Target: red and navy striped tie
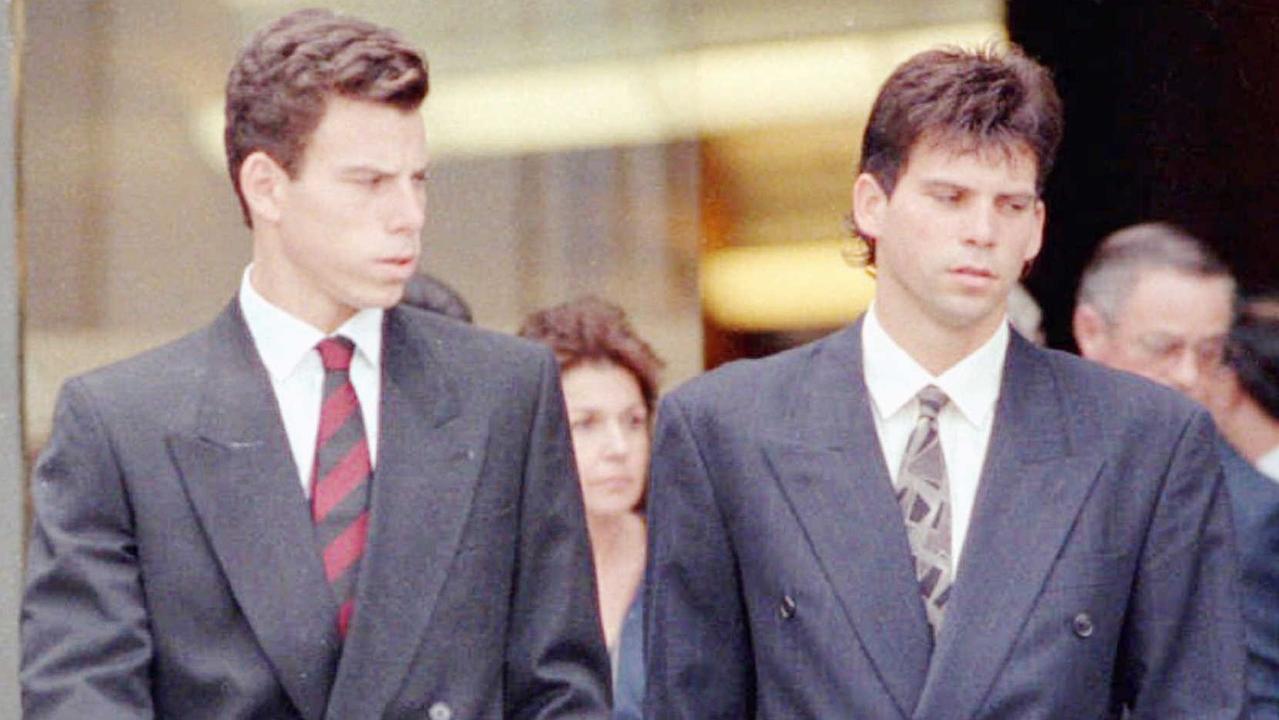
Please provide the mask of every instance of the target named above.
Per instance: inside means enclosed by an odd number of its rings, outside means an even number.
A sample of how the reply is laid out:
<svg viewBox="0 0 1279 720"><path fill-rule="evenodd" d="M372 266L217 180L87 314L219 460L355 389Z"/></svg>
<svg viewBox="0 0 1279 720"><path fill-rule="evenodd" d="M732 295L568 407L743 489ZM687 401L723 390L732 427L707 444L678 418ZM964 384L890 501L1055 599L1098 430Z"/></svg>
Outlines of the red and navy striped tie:
<svg viewBox="0 0 1279 720"><path fill-rule="evenodd" d="M354 610L356 581L367 534L371 468L369 449L359 402L349 378L349 370L354 348L351 340L338 336L324 339L317 346L325 371L322 402L312 482L312 511L318 547L322 555L326 577L334 592L340 609L337 621L340 635L345 638Z"/></svg>

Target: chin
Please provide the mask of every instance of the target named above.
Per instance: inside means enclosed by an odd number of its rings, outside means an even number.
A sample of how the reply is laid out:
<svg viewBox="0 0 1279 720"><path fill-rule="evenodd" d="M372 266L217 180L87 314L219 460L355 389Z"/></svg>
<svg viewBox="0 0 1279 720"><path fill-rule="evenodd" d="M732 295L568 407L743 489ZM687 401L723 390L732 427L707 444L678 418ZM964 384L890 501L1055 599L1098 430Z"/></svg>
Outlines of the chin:
<svg viewBox="0 0 1279 720"><path fill-rule="evenodd" d="M638 499L627 498L623 499L618 498L599 502L589 503L586 508L587 514L598 518L616 518L631 515L637 513Z"/></svg>
<svg viewBox="0 0 1279 720"><path fill-rule="evenodd" d="M961 329L979 326L992 322L1004 312L993 302L987 298L966 298L960 301L952 303L947 307L941 309L944 320L944 324L954 329Z"/></svg>
<svg viewBox="0 0 1279 720"><path fill-rule="evenodd" d="M372 293L365 297L357 306L362 309L389 309L397 304L402 300L404 293L404 288L401 284L393 289L387 289L380 292Z"/></svg>
<svg viewBox="0 0 1279 720"><path fill-rule="evenodd" d="M402 287L400 291L396 292L393 296L388 298L381 304L378 306L384 309L388 309L400 303L404 295Z"/></svg>

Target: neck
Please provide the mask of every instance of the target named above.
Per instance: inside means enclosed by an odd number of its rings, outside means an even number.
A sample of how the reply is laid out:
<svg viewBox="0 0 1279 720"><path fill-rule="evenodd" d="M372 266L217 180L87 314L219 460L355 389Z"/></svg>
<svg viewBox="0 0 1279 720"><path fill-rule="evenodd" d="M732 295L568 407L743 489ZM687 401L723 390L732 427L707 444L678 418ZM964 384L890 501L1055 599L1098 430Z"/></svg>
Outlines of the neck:
<svg viewBox="0 0 1279 720"><path fill-rule="evenodd" d="M278 265L259 243L255 249L249 281L257 293L268 302L325 334L329 335L355 314L354 310L342 307L330 302L315 302L312 297L313 291L301 285L287 273L275 272Z"/></svg>
<svg viewBox="0 0 1279 720"><path fill-rule="evenodd" d="M643 516L635 512L617 514L588 514L586 519L588 532L597 561L602 558L610 558L632 551L636 546L634 539L637 533L642 534L646 528Z"/></svg>
<svg viewBox="0 0 1279 720"><path fill-rule="evenodd" d="M956 327L945 325L921 313L902 312L890 302L882 304L877 298L876 315L885 332L922 367L935 377L940 375L979 348L991 338L1004 320L1002 313L975 326Z"/></svg>

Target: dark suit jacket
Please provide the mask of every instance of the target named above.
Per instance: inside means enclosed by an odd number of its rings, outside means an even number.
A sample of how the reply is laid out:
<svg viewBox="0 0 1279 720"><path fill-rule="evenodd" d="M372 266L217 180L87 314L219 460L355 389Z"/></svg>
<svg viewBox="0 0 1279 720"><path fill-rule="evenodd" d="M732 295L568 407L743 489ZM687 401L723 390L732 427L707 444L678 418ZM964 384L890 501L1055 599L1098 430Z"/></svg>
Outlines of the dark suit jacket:
<svg viewBox="0 0 1279 720"><path fill-rule="evenodd" d="M828 338L765 360L736 363L683 386L663 400L658 419L648 508L651 546L646 613L649 718L826 718L947 720L1053 718L1080 720L1113 717L1124 703L1139 720L1237 718L1242 710L1244 655L1230 517L1210 419L1175 393L1067 355L1035 348L1014 333L1008 352L990 445L946 617L934 648L918 591L907 535L878 442L862 372L860 323Z"/></svg>
<svg viewBox="0 0 1279 720"><path fill-rule="evenodd" d="M22 616L24 709L28 718L308 718L607 718L607 659L599 626L591 560L554 360L546 350L413 309L389 309L385 318L378 461L372 486L371 523L357 591L357 611L343 647L336 634L336 603L323 575L307 507L271 387L235 302L210 326L167 346L69 381L61 392L51 440L36 467L33 484L34 519Z"/></svg>
<svg viewBox="0 0 1279 720"><path fill-rule="evenodd" d="M1279 720L1279 483L1262 474L1223 442L1221 452L1226 481L1231 495L1240 561L1242 602L1247 634L1249 715L1251 720Z"/></svg>

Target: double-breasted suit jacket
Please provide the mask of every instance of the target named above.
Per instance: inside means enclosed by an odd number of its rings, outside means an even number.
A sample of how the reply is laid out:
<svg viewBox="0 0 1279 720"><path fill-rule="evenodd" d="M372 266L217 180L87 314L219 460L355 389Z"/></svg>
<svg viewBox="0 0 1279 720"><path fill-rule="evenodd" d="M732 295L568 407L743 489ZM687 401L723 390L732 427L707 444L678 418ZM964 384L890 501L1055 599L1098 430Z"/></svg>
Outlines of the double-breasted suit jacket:
<svg viewBox="0 0 1279 720"><path fill-rule="evenodd" d="M862 372L861 323L823 340L764 360L731 364L669 394L659 409L648 507L651 545L646 610L649 718L830 718L947 720L1053 718L1072 720L1117 717L1121 704L1136 718L1236 718L1242 710L1244 657L1229 506L1216 453L1216 434L1206 414L1168 390L1054 351L1037 349L1014 333L1008 349L990 444L943 625L934 643L919 595L908 538L879 443Z"/></svg>
<svg viewBox="0 0 1279 720"><path fill-rule="evenodd" d="M502 718L607 717L607 661L600 631L592 568L554 359L543 349L403 306L385 312L378 463L372 481L370 530L358 581L356 613L343 644L336 633L337 605L323 575L308 508L267 374L235 302L210 326L165 347L69 381L60 395L52 437L33 474L34 516L22 620L24 709L28 718L334 718Z"/></svg>

